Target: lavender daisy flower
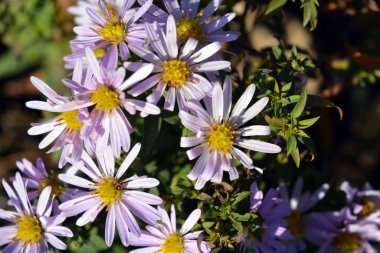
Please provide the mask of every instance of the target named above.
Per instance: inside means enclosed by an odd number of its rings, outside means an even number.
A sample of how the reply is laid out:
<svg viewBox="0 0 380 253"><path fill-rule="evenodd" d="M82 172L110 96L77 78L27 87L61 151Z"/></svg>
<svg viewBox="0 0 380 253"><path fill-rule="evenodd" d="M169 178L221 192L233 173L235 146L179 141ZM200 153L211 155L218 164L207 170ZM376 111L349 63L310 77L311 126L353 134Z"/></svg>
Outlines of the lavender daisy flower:
<svg viewBox="0 0 380 253"><path fill-rule="evenodd" d="M174 110L176 99L180 109L183 109L185 100L200 100L210 93L212 89L212 85L207 79L200 75L202 72L206 74L231 67L229 61L209 61L208 59L221 49L221 44L217 42L208 45L197 51L196 48L198 44L197 40L190 38L183 47L179 48L177 44L177 33L175 27L175 21L172 15L167 18L167 24L166 35L156 21L153 25L146 24L146 27L150 41L151 48L156 54L143 47L136 45L130 45L131 50L136 54L145 60L154 64L153 75L144 81L138 84L132 89L128 93L133 96L137 96L157 85L155 91L147 97L147 101L156 105L168 85L168 91L165 97L165 101L164 108L168 110ZM125 62L124 65L128 70L135 71L146 63Z"/></svg>
<svg viewBox="0 0 380 253"><path fill-rule="evenodd" d="M71 159L77 161L80 157L84 148L85 142L88 137L85 121L88 117L88 113L86 109L76 109L72 110L68 110L60 114L60 115L42 123L33 123L31 128L27 131L29 135L37 135L49 133L39 144L40 150L45 148L55 141L54 145L48 152L54 152L63 149L59 163L59 167L61 168L66 164L68 159ZM71 99L59 95L54 91L45 83L41 80L35 77L31 77L31 81L36 88L44 95L47 97L47 102L39 101L30 101L26 103L26 106L33 109L50 112L58 112L57 106L62 106L64 107L70 103Z"/></svg>
<svg viewBox="0 0 380 253"><path fill-rule="evenodd" d="M346 208L339 212L312 213L311 220L313 226L309 226L306 232L306 238L315 245L320 247L317 253L375 253L377 252L369 242L380 242L379 219L370 216L357 220L355 216L352 216L351 211L347 208Z"/></svg>
<svg viewBox="0 0 380 253"><path fill-rule="evenodd" d="M129 153L115 174L115 162L111 148L107 148L103 153L97 155L99 169L88 154L84 152L82 156L82 161L74 165L87 176L91 179L89 180L78 176L67 174L60 174L59 179L67 183L82 188L88 189L90 191L73 196L72 199L60 205L62 211L61 215L68 217L77 215L83 213L76 223L77 226L83 226L89 222L93 222L102 210L106 209L107 215L105 227L105 241L108 246L112 245L116 226L123 245L128 246L130 242L131 233L138 237L142 234L134 215L146 223L153 225L160 219L160 213L150 205L158 205L162 203L161 198L151 194L134 190L137 189L152 188L158 185L159 181L153 178L133 176L122 180L122 177L128 168L137 156L140 150L141 144L136 144Z"/></svg>
<svg viewBox="0 0 380 253"><path fill-rule="evenodd" d="M140 246L145 247L140 249L130 251L130 253L189 253L200 252L198 246L197 240L199 236L203 231L197 231L189 233L194 226L198 221L201 215L200 209L197 209L192 212L186 220L179 231L177 231L176 214L174 205L171 206L171 214L170 219L167 211L160 206L158 208L162 218L162 223L157 223L153 226L146 226L147 231L142 231L141 236L139 237L131 236L131 246ZM202 240L200 248L202 253L207 253L211 251L210 247L208 246L207 242L203 241Z"/></svg>
<svg viewBox="0 0 380 253"><path fill-rule="evenodd" d="M61 225L65 219L61 216L51 216L51 205L50 196L52 189L50 186L44 189L39 197L36 208L32 207L27 195L26 189L27 183L25 185L20 174L16 173L15 179L13 183L14 191L7 182L3 180L3 186L10 199L11 202L16 211L7 211L0 208L0 218L15 224L6 226L0 227L0 246L9 244L0 251L3 253L12 253L16 252L25 253L49 253L48 243L60 250L65 250L66 246L64 242L57 238L57 236L73 237L71 230Z"/></svg>
<svg viewBox="0 0 380 253"><path fill-rule="evenodd" d="M304 228L310 226L314 225L309 221L307 212L319 202L326 194L329 188L329 184L325 184L318 189L312 194L309 191L302 193L303 185L303 179L300 175L297 180L294 186L293 192L291 197L289 196L288 191L283 181L280 183L279 192L280 198L288 205L291 210L290 214L285 217L287 224L287 230L291 233L292 237L290 240L286 241L287 248L286 252L293 253L304 251L306 248L306 243L304 239Z"/></svg>
<svg viewBox="0 0 380 253"><path fill-rule="evenodd" d="M27 187L29 189L28 194L28 199L32 200L38 197L43 190L47 187L51 187L51 194L57 197L53 199L53 214L58 214L61 212L58 208L58 197L61 202L64 202L70 199L72 195L76 194L80 190L66 187L59 182L57 175L56 176L52 169L49 174L45 168L45 166L41 158L38 158L34 166L29 160L25 159L21 161L16 162L17 168L22 172L23 176L23 180L28 182ZM72 174L76 170L68 169L67 173ZM10 180L14 181L14 178Z"/></svg>
<svg viewBox="0 0 380 253"><path fill-rule="evenodd" d="M286 246L283 242L284 240L288 240L292 237L286 227L287 223L285 218L290 212L289 206L277 196L278 192L274 189L270 189L265 196L263 192L259 190L256 182L251 184L250 195L250 200L251 210L259 214L262 220L262 225L256 230L261 235L247 238L243 241L241 247L243 251L252 250L258 253L286 252Z"/></svg>
<svg viewBox="0 0 380 253"><path fill-rule="evenodd" d="M87 13L88 8L96 10L100 7L98 7L99 0L78 0L76 5L75 6L71 6L68 8L68 12L73 15L74 15L74 20L75 24L82 26L87 26L91 25L93 21L91 19ZM106 8L111 11L112 11L117 14L117 10L121 9L126 1L127 0L103 0ZM130 9L128 10L127 10L125 15L132 15L134 14L136 10L134 9ZM128 5L132 6L135 2L135 0L129 0L130 4Z"/></svg>
<svg viewBox="0 0 380 253"><path fill-rule="evenodd" d="M206 110L202 107L200 103L188 102L186 105L193 114L182 111L179 114L182 124L196 135L191 137L181 137L180 147L195 147L187 151L188 158L192 160L199 157L196 163L188 177L192 180L197 180L195 187L197 189L201 189L207 181L221 183L224 171L229 172L230 180L236 180L239 176L234 164L234 159L239 160L246 168L250 169L254 168L262 172L262 170L253 166L253 161L248 155L236 146L255 151L266 153L277 153L282 150L279 146L261 141L251 139L245 137L270 135L271 131L270 126L254 125L243 127L242 126L259 114L264 108L268 102L268 97L262 98L250 107L247 108L253 97L255 89L255 85L251 84L238 101L231 113L231 105L232 89L231 80L228 76L225 80L223 90L219 82L214 86L211 99L205 99Z"/></svg>
<svg viewBox="0 0 380 253"><path fill-rule="evenodd" d="M124 68L107 69L100 66L93 52L88 48L86 48L86 57L90 67L85 72L80 59L74 71L85 74L76 80L64 79L63 83L68 87L75 91L75 101L57 108L64 111L67 110L74 110L94 106L90 114L91 123L88 129L87 135L95 130L92 136L96 145L96 152L100 153L104 151L107 146L111 146L115 157L119 157L121 153L121 148L127 152L130 147L130 135L133 131L133 128L126 117L122 109L123 108L130 114L135 114L137 109L146 115L151 114L160 114L160 109L155 105L126 96L124 91L150 74L153 68L153 64L148 64L144 65L124 81L126 73Z"/></svg>
<svg viewBox="0 0 380 253"><path fill-rule="evenodd" d="M100 48L105 48L106 52L103 63L106 67L116 68L119 52L123 60L128 60L130 53L128 46L133 44L138 45L143 45L145 42L146 32L143 24L138 24L136 23L140 18L148 9L152 3L152 0L148 1L132 15L128 15L127 11L133 6L134 1L125 0L122 6L115 10L112 8L107 8L107 5L103 1L99 1L99 8L97 9L87 8L87 13L92 22L92 26L82 26L74 27L74 31L78 37L69 43L79 45L83 50L78 50L68 57L76 59L84 56L86 47L89 47L93 50Z"/></svg>
<svg viewBox="0 0 380 253"><path fill-rule="evenodd" d="M229 31L222 31L223 27L231 21L236 15L235 13L228 13L219 18L213 18L212 16L217 10L222 1L223 0L211 0L204 10L199 11L200 0L182 0L180 6L177 0L163 0L165 6L169 14L162 10L153 4L144 16L149 22L157 21L160 23L166 23L168 15L173 15L176 23L176 30L178 35L178 39L181 43L185 42L190 38L196 39L202 43L219 42L229 42L237 39L241 35L237 32ZM144 4L148 0L139 0L139 4Z"/></svg>
<svg viewBox="0 0 380 253"><path fill-rule="evenodd" d="M354 215L358 216L360 218L366 217L377 212L380 216L380 191L374 190L370 184L366 183L363 190L359 190L358 188L353 187L347 182L343 182L340 189L346 193L347 201Z"/></svg>

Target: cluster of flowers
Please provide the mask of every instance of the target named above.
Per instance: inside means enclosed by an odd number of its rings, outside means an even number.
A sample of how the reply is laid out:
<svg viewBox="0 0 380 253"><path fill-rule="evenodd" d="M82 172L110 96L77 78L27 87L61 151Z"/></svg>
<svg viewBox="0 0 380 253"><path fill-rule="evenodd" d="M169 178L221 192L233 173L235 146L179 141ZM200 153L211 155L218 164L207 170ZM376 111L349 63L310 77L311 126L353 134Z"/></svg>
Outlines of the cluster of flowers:
<svg viewBox="0 0 380 253"><path fill-rule="evenodd" d="M262 223L253 234L246 237L241 244L242 251L252 250L265 253L278 252L287 252L291 253L302 252L310 248L307 244L313 244L320 253L373 253L377 252L369 242L380 242L380 192L372 189L370 185L366 184L363 190L353 187L347 182L342 183L340 188L346 195L347 204L339 211L316 211L312 210L325 196L330 187L326 183L313 193L303 191L303 180L300 176L296 182L290 197L285 183L281 181L277 189L271 189L264 195L255 182L251 185L250 208L261 217Z"/></svg>
<svg viewBox="0 0 380 253"><path fill-rule="evenodd" d="M252 159L240 148L267 153L278 153L281 149L276 145L252 139L251 136L270 135L270 126L243 126L261 112L268 102L268 98L263 98L249 107L255 91L255 85L250 85L232 109L232 81L227 75L222 86L219 71L229 72L230 63L216 55L222 48L221 43L235 40L240 34L221 29L236 16L232 12L218 18L213 16L222 1L212 0L203 10L199 12L200 1L182 0L181 5L175 0L163 0L167 12L154 5L152 0L140 0L138 9L133 0L112 1L79 1L77 6L71 7L69 11L75 14L78 26L73 29L77 36L71 42L72 54L65 57L66 69L72 69L72 79L64 79L63 84L71 90L72 96L68 97L59 95L40 79L32 76L31 81L40 92L47 97L47 101L30 101L26 104L29 108L60 114L46 122L33 124L28 133L32 135L47 134L38 147L43 149L52 144L49 152L61 151L59 169L70 163L70 167L64 173L57 175L46 171L43 162L39 159L35 165L26 160L16 163L22 175L18 172L12 180L15 191L3 180L3 185L16 212L0 210L0 218L16 224L1 228L0 246L8 244L1 252L48 252L48 243L63 251L67 245L56 236L72 237L73 233L68 228L61 226L65 218L82 214L76 222L77 227L94 221L103 209L107 212L105 227L105 241L108 246L112 245L116 228L122 244L146 247L132 252L208 252L212 249L206 242L196 243L201 231L189 233L201 216L200 210L194 210L178 232L176 228L176 216L173 206L170 218L162 206L162 198L136 189L154 188L159 184L158 180L144 176L123 176L138 154L141 146L138 142L132 148L130 136L134 129L126 117L139 111L141 117L160 114L161 110L158 106L161 96L166 98L162 109L174 111L177 105L182 124L195 134L191 137L182 137L180 147L193 147L186 152L190 160L198 158L188 178L196 180L195 189L201 189L208 181L221 183L224 171L228 172L231 180L237 179L239 175L234 163L237 158L247 169L255 168ZM120 158L122 152L128 153L119 168L115 168L115 159ZM147 224L146 231L140 229L135 217ZM140 96L150 90L154 91L143 101ZM60 182L75 186L70 188Z"/></svg>

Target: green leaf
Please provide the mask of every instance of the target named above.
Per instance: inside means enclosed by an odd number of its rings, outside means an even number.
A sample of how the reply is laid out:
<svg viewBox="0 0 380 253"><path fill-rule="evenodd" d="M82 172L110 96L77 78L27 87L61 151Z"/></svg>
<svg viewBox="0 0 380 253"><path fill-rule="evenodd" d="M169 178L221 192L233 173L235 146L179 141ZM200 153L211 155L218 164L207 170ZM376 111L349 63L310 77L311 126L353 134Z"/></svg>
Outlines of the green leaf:
<svg viewBox="0 0 380 253"><path fill-rule="evenodd" d="M251 221L255 220L258 216L256 214L250 213L246 213L243 215L236 213L236 218L238 221L245 222Z"/></svg>
<svg viewBox="0 0 380 253"><path fill-rule="evenodd" d="M300 156L298 146L295 147L295 148L291 150L291 153L290 153L297 167L299 167L300 163Z"/></svg>
<svg viewBox="0 0 380 253"><path fill-rule="evenodd" d="M298 118L302 113L305 107L307 99L307 94L306 89L303 89L303 90L300 96L299 100L294 108L291 113L291 116L295 118Z"/></svg>
<svg viewBox="0 0 380 253"><path fill-rule="evenodd" d="M286 4L287 0L272 0L268 5L266 11L265 10L265 15L267 15L273 12L281 7Z"/></svg>
<svg viewBox="0 0 380 253"><path fill-rule="evenodd" d="M317 24L317 14L318 16L317 6L319 6L318 0L301 0L302 4L301 8L303 8L303 26L306 26L309 22L311 26L310 30L314 30L316 28Z"/></svg>
<svg viewBox="0 0 380 253"><path fill-rule="evenodd" d="M272 49L272 51L276 59L277 60L279 61L283 60L287 60L286 59L280 47L276 46L273 46Z"/></svg>
<svg viewBox="0 0 380 253"><path fill-rule="evenodd" d="M234 206L240 202L241 201L248 197L250 194L250 192L248 191L244 191L242 192L241 192L235 195L234 198L234 199L231 205Z"/></svg>
<svg viewBox="0 0 380 253"><path fill-rule="evenodd" d="M264 116L266 122L273 128L283 128L285 125L285 123L283 119L273 118L271 118L267 115Z"/></svg>
<svg viewBox="0 0 380 253"><path fill-rule="evenodd" d="M287 155L291 154L292 151L297 148L297 141L296 136L293 135L292 134L288 140L287 145Z"/></svg>
<svg viewBox="0 0 380 253"><path fill-rule="evenodd" d="M299 128L304 129L309 127L313 125L314 124L319 120L320 116L312 118L299 121Z"/></svg>

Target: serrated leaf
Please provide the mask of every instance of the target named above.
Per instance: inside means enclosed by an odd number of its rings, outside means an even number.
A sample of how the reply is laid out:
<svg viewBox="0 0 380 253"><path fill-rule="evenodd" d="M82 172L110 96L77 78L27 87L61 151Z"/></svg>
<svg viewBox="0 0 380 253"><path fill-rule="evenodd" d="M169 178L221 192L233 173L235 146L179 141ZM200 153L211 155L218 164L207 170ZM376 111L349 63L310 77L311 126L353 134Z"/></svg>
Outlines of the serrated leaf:
<svg viewBox="0 0 380 253"><path fill-rule="evenodd" d="M303 90L300 96L299 100L293 109L291 113L291 116L295 118L298 118L302 113L305 107L307 99L307 94L306 89L303 89Z"/></svg>
<svg viewBox="0 0 380 253"><path fill-rule="evenodd" d="M286 4L287 0L272 0L268 5L266 11L265 10L265 15L267 15L273 12L281 7Z"/></svg>
<svg viewBox="0 0 380 253"><path fill-rule="evenodd" d="M312 118L299 121L299 128L303 129L307 128L311 126L317 122L319 120L320 116Z"/></svg>

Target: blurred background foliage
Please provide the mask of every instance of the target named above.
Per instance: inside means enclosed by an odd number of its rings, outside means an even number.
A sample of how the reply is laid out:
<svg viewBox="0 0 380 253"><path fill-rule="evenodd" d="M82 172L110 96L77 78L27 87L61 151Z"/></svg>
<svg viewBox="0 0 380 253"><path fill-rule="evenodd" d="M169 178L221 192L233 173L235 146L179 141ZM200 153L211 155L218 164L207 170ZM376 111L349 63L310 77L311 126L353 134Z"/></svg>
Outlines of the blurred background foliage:
<svg viewBox="0 0 380 253"><path fill-rule="evenodd" d="M369 181L378 189L380 184L380 0L249 0L243 1L225 0L219 14L233 10L238 15L228 28L241 32L241 38L225 46L224 58L229 59L233 66L232 78L235 82L234 101L240 96L245 86L254 81L258 87L257 95L270 97L271 105L255 123L269 124L277 135L276 141L285 149L279 156L252 154L258 167L266 169L262 179L269 186L275 185L280 177L292 183L300 173L308 183L306 187L312 190L326 181L336 187L345 179L357 184ZM64 70L62 57L70 52L68 41L73 38L73 19L67 12L67 7L74 4L76 0L0 0L0 178L7 178L13 171L16 161L25 157L33 161L39 156L43 156L49 168L55 168L54 156L48 156L36 147L42 137L30 137L26 132L32 122L39 122L44 115L24 107L26 101L41 98L28 79L34 75L44 80L57 91L63 93L67 92L59 81L70 72ZM141 141L143 146L141 159L133 165L131 172L145 170L147 174L160 180L162 185L152 191L160 192L168 203L175 203L180 213L188 213L197 206L198 201L216 220L203 219L201 224L217 247L233 248L246 232L245 226L258 217L241 214L237 211L248 209L247 191L252 180L259 176L252 171L245 171L239 167L241 181L218 185L209 184L200 192L193 190L193 183L185 177L191 168L184 149L178 148L180 136L186 134L175 113L164 112L159 116L151 116L144 120L134 117L130 118L136 125L136 132L133 136L133 142ZM76 234L83 236L70 243L69 248L78 253L105 249L103 239L89 227L76 228ZM344 197L339 191L331 191L318 208L338 208L343 205ZM114 245L113 252L123 252L123 248ZM236 233L232 240L226 234ZM5 200L1 198L1 205L5 204ZM186 205L181 204L186 199Z"/></svg>

